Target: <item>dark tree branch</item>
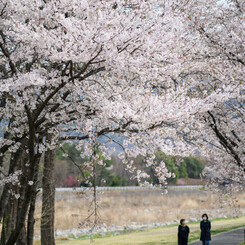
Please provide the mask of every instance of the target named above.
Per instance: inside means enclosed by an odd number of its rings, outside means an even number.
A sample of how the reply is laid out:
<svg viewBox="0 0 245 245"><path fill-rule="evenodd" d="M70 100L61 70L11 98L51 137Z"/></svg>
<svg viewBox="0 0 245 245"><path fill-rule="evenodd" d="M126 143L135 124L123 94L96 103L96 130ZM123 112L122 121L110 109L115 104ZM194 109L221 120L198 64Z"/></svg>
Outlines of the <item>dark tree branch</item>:
<svg viewBox="0 0 245 245"><path fill-rule="evenodd" d="M227 149L236 161L238 166L241 167L242 167L242 161L238 155L233 148L233 147L237 147L237 145L233 145L229 143L226 136L222 134L218 128L217 123L217 122L214 115L209 111L208 112L212 120L209 125L214 132L216 136L225 149ZM244 170L245 172L245 167Z"/></svg>
<svg viewBox="0 0 245 245"><path fill-rule="evenodd" d="M4 46L2 42L0 42L0 48L2 51L4 55L7 59L9 63L10 68L12 72L12 74L16 74L17 72L16 68L14 64L10 58L10 55L8 51Z"/></svg>

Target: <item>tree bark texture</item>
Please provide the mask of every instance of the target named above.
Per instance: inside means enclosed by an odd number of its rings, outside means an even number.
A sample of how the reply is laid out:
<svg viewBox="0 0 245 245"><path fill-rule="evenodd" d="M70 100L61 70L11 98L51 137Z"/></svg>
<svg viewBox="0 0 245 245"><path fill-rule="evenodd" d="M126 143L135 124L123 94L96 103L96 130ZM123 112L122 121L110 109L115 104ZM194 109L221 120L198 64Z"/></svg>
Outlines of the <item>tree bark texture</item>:
<svg viewBox="0 0 245 245"><path fill-rule="evenodd" d="M22 165L24 156L23 152L22 145L21 146L17 151L17 152L13 154L11 158L10 163L8 174L9 175L13 174L18 168L18 167ZM13 186L9 183L6 183L4 186L0 201L0 221L2 220L4 212L5 212L6 205L8 204L9 196L9 191L12 187ZM22 141L22 144L25 144L25 141Z"/></svg>
<svg viewBox="0 0 245 245"><path fill-rule="evenodd" d="M54 235L54 212L55 190L54 173L54 169L56 154L56 150L49 150L45 152L44 163L43 177L42 184L43 189L42 198L42 206L41 227L41 245L53 245L55 244Z"/></svg>
<svg viewBox="0 0 245 245"><path fill-rule="evenodd" d="M23 227L25 226L26 218L31 201L31 198L34 192L36 192L36 189L34 184L29 186L28 181L30 180L34 180L35 170L38 167L40 158L40 154L38 154L33 157L31 163L30 161L30 166L26 167L23 171L21 182L20 197L18 200L17 216L15 222L15 228L12 232L7 242L6 241L6 245L12 245L16 243Z"/></svg>
<svg viewBox="0 0 245 245"><path fill-rule="evenodd" d="M38 174L38 169L39 165L37 165L35 170L34 181L34 191L33 191L30 203L29 211L28 215L27 228L27 245L32 245L33 243L34 230L35 220L34 216L35 210L36 201L37 191ZM40 162L40 159L39 160Z"/></svg>

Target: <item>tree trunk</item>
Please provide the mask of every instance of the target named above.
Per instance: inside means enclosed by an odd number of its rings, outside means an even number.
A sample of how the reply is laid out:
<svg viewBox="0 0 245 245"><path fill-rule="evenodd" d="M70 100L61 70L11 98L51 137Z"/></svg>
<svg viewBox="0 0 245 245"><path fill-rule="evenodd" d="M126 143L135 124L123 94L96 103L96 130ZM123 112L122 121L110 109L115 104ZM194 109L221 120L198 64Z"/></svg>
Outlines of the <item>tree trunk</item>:
<svg viewBox="0 0 245 245"><path fill-rule="evenodd" d="M32 245L33 243L34 230L35 218L34 220L35 207L36 201L37 191L36 191L38 179L38 169L39 165L37 165L35 170L34 181L34 190L31 199L29 211L28 215L27 232L27 245Z"/></svg>
<svg viewBox="0 0 245 245"><path fill-rule="evenodd" d="M49 150L45 153L44 162L43 178L42 183L43 190L42 197L42 206L41 227L41 245L53 245L55 244L54 235L54 210L55 192L54 173L54 169L56 154L56 150Z"/></svg>
<svg viewBox="0 0 245 245"><path fill-rule="evenodd" d="M36 190L34 185L29 185L27 182L30 180L34 180L35 170L37 166L39 163L40 158L40 154L35 155L30 163L30 166L23 170L22 178L21 183L23 187L21 187L20 193L20 197L18 200L18 204L17 215L15 223L15 228L13 232L11 234L6 244L7 245L11 245L15 244L18 239L20 233L22 229L25 225L26 217L30 204L32 195Z"/></svg>
<svg viewBox="0 0 245 245"><path fill-rule="evenodd" d="M11 195L9 191L12 191L17 194L19 193L19 187L16 185L13 186L11 183L7 183L4 187L0 203L1 209L0 207L1 218L3 218L2 224L1 244L3 244L4 245L9 238L11 234L15 229L17 215L18 201L12 193ZM12 154L10 162L9 171L9 175L13 173L18 169L21 169L23 164L24 164L24 159L23 150L20 148L17 152ZM4 215L2 216L2 211Z"/></svg>
<svg viewBox="0 0 245 245"><path fill-rule="evenodd" d="M25 244L30 245L34 244L33 243L34 229L35 220L34 217L35 210L36 197L36 195L35 198L31 200L28 216L27 233L27 243Z"/></svg>
<svg viewBox="0 0 245 245"><path fill-rule="evenodd" d="M14 198L10 196L9 199L9 201L5 208L5 211L2 222L1 240L1 245L4 245L6 241L10 235L12 230L13 230L12 223L12 216L13 218L12 209L12 202L11 198Z"/></svg>
<svg viewBox="0 0 245 245"><path fill-rule="evenodd" d="M25 225L24 225L21 230L19 235L18 238L16 245L26 245L27 243L27 238Z"/></svg>
<svg viewBox="0 0 245 245"><path fill-rule="evenodd" d="M24 143L25 145L25 140L24 140L20 143L22 143L21 147L17 150L17 152L13 154L11 158L10 163L8 174L9 175L13 174L18 168L22 163L24 155L23 156L23 151L22 147ZM9 183L6 183L4 186L0 201L0 222L2 219L3 215L5 211L6 205L8 204L9 196L10 196L9 191L12 187L13 186ZM19 169L21 169L20 167Z"/></svg>

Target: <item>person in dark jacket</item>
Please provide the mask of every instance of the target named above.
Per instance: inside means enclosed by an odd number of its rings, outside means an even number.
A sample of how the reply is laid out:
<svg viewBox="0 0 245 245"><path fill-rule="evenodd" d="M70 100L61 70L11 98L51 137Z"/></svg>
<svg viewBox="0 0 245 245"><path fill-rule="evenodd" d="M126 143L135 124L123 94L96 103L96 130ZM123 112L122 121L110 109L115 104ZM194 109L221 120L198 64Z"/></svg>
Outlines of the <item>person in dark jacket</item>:
<svg viewBox="0 0 245 245"><path fill-rule="evenodd" d="M211 228L211 224L209 220L208 221L208 216L206 213L202 215L202 221L200 223L201 235L200 240L202 241L202 245L210 245L209 241L211 241L211 234L210 232Z"/></svg>
<svg viewBox="0 0 245 245"><path fill-rule="evenodd" d="M178 228L178 245L187 245L188 243L189 228L186 224L185 219L181 219L180 222L180 224Z"/></svg>

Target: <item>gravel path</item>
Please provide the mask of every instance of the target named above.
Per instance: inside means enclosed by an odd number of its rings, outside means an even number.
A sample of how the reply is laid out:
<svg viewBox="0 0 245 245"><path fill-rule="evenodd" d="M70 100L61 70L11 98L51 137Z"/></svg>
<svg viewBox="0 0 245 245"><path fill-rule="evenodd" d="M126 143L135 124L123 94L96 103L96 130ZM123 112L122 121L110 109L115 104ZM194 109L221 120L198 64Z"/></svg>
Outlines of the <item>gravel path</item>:
<svg viewBox="0 0 245 245"><path fill-rule="evenodd" d="M212 240L210 243L210 245L237 245L241 242L244 241L244 235L245 227L241 228L233 230L226 232L225 232L212 236ZM200 245L202 244L201 241L197 241L197 242L188 243L191 245Z"/></svg>

